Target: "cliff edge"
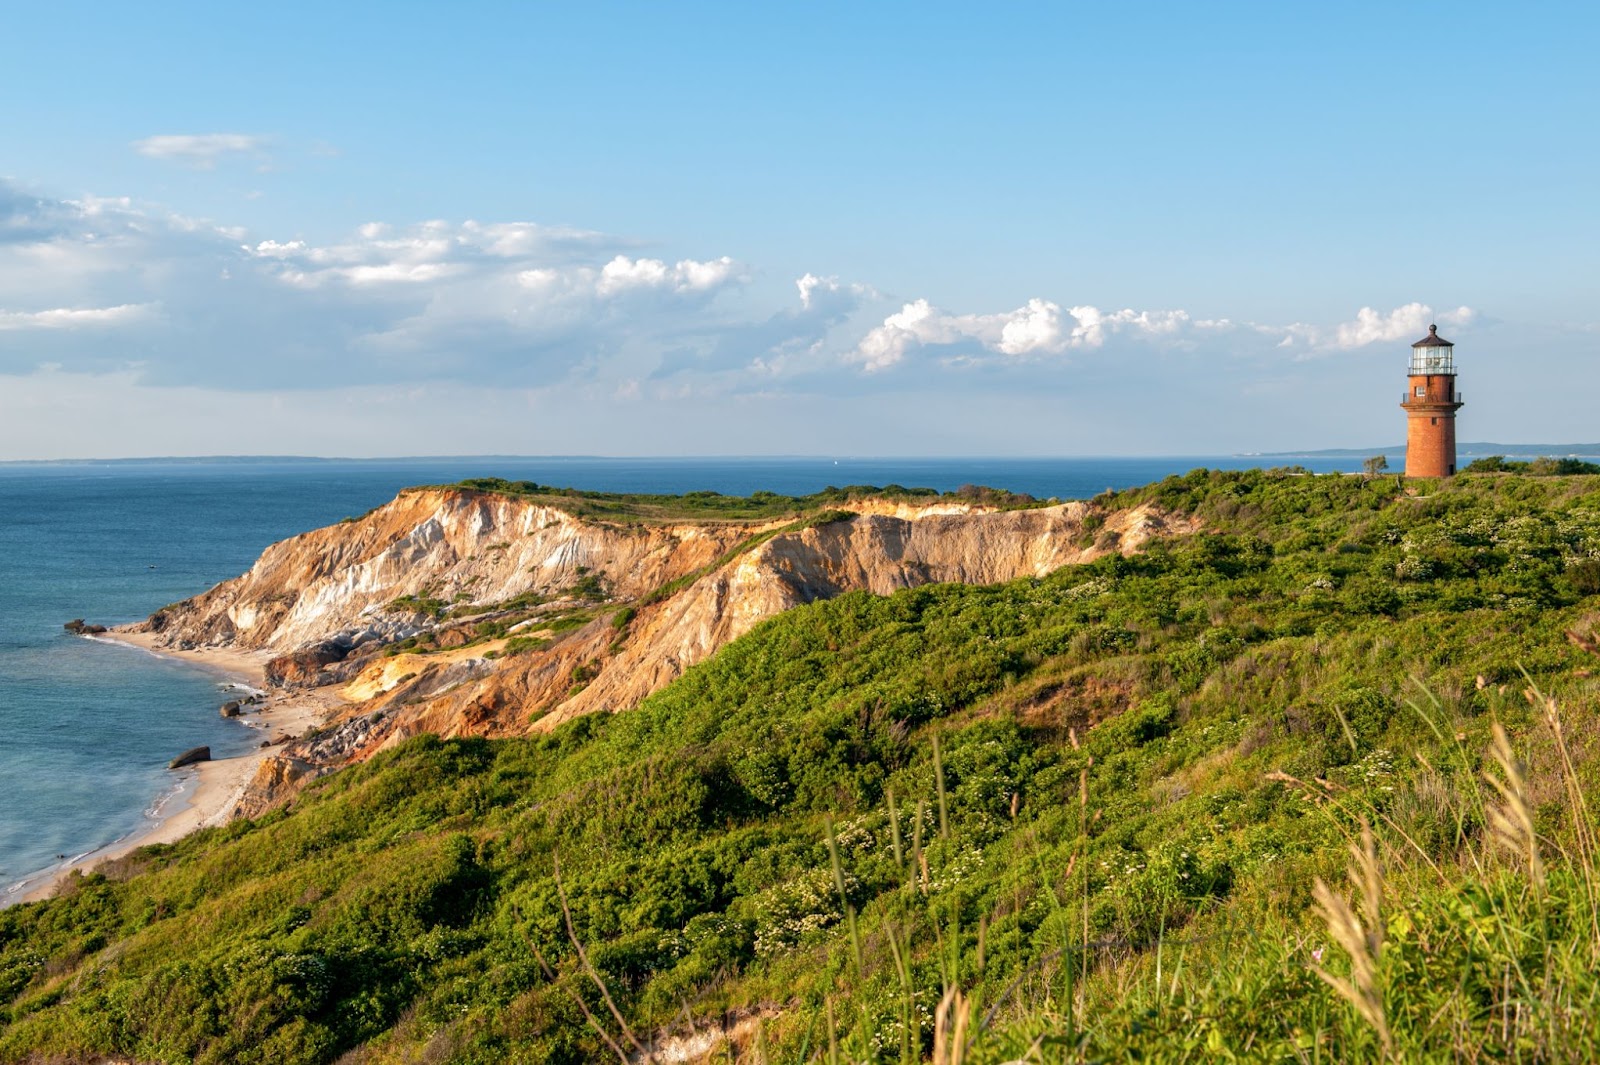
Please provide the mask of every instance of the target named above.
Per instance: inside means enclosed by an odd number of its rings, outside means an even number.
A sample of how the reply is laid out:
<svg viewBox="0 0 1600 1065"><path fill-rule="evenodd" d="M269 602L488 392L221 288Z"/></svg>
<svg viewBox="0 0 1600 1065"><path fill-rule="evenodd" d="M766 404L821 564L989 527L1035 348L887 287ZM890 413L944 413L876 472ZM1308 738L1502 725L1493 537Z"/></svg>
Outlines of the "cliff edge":
<svg viewBox="0 0 1600 1065"><path fill-rule="evenodd" d="M967 502L858 499L824 512L744 521L649 522L597 520L536 498L454 487L408 490L365 516L270 545L249 572L156 613L140 627L160 646L176 649L227 648L260 656L270 683L283 687L336 685L348 705L326 728L292 742L264 762L238 811L252 816L284 800L304 781L419 733L497 736L544 730L585 713L625 711L762 620L795 606L859 589L881 594L933 582L997 583L1140 548L1153 537L1194 532L1195 522L1148 505L1108 512L1089 501L1013 510Z"/></svg>

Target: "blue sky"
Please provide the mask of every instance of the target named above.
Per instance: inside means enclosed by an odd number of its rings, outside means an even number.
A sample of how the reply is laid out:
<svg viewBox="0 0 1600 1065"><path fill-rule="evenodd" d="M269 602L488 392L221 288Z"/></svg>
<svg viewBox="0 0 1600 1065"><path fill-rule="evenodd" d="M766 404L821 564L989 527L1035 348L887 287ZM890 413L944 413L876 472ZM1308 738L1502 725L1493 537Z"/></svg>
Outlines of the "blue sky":
<svg viewBox="0 0 1600 1065"><path fill-rule="evenodd" d="M1387 444L1402 438L1405 349L1434 320L1458 345L1463 439L1584 442L1599 437L1588 396L1600 382L1597 17L1586 6L1441 4L803 4L130 5L6 5L0 93L0 458L222 453L391 454L1190 454Z"/></svg>

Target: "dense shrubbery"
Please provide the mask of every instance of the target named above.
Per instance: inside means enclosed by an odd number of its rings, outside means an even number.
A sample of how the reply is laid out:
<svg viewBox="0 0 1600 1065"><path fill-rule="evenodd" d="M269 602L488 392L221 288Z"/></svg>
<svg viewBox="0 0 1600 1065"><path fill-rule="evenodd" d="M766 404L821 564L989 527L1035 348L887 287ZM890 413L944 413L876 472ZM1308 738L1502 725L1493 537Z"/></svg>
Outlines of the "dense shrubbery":
<svg viewBox="0 0 1600 1065"><path fill-rule="evenodd" d="M1524 473L1537 476L1563 476L1600 474L1600 464L1591 463L1572 457L1541 457L1531 460L1508 460L1503 456L1495 455L1477 459L1466 466L1464 473Z"/></svg>
<svg viewBox="0 0 1600 1065"><path fill-rule="evenodd" d="M291 810L140 852L116 873L77 880L61 898L0 913L0 1058L94 1053L148 1060L328 1062L359 1046L354 1062L600 1060L628 1038L597 989L603 985L639 1039L692 1017L761 1010L768 1060L899 1060L935 1052L935 1020L970 1015L968 1060L1215 1057L1336 1060L1477 1053L1546 1059L1598 1039L1593 825L1569 783L1595 782L1592 661L1563 631L1589 631L1600 548L1600 486L1589 480L1461 478L1412 497L1388 479L1199 472L1105 500L1120 505L1152 500L1205 518L1210 533L1007 586L928 586L884 598L855 593L776 617L626 715L581 718L542 738L491 742L422 738L316 784ZM1365 985L1310 902L1316 878L1338 883L1362 819L1377 824L1387 868L1370 892L1385 941ZM1529 766L1519 793L1550 867L1541 875L1498 840L1501 793L1477 787L1494 721L1511 729ZM1530 680L1571 708L1565 759L1545 701L1523 698ZM1363 1004L1352 1007L1317 973L1322 966Z"/></svg>

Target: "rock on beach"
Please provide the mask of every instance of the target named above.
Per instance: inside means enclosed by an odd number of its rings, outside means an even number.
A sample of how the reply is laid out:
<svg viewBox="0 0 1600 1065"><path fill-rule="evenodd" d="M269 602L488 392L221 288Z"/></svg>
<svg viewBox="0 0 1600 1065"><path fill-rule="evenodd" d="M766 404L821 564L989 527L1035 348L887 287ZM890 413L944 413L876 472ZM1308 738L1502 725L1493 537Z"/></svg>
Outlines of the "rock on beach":
<svg viewBox="0 0 1600 1065"><path fill-rule="evenodd" d="M175 769L200 762L211 761L211 748L207 745L193 748L183 752L169 762L168 769Z"/></svg>

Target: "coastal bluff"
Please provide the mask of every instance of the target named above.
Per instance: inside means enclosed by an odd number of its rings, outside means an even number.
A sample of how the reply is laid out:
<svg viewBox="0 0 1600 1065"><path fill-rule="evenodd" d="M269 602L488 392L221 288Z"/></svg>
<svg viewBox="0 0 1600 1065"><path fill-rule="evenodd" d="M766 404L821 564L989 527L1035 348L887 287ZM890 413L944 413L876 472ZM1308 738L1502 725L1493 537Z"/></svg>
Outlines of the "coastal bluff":
<svg viewBox="0 0 1600 1065"><path fill-rule="evenodd" d="M510 493L456 486L410 489L365 515L270 545L248 572L126 628L157 649L238 651L259 659L272 686L337 691L340 706L325 725L276 749L263 760L235 811L250 816L282 803L309 779L427 731L444 736L507 736L542 731L586 713L625 711L766 618L799 605L857 590L879 595L942 581L985 584L1038 575L1113 553L1132 554L1154 537L1194 532L1198 523L1150 504L1108 511L1093 501L1013 507L941 497L901 498L867 495L821 510L754 519L636 520L582 514L583 507Z"/></svg>

